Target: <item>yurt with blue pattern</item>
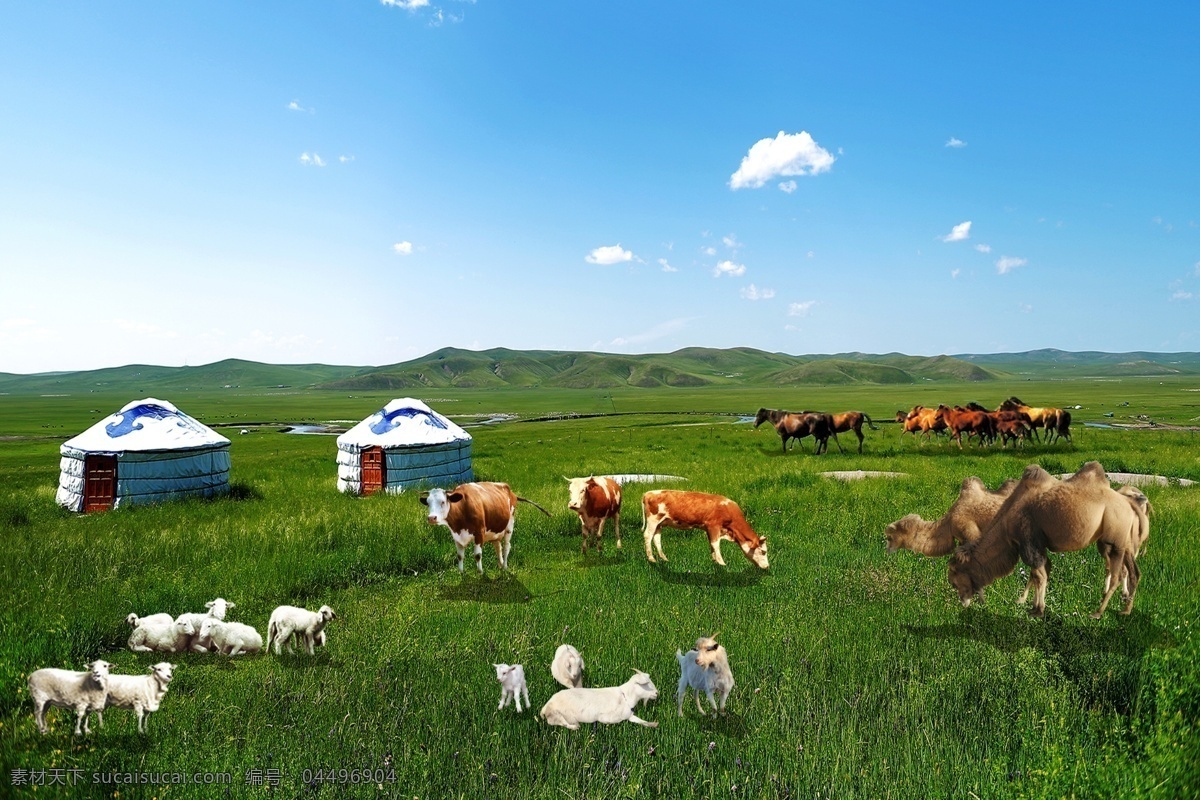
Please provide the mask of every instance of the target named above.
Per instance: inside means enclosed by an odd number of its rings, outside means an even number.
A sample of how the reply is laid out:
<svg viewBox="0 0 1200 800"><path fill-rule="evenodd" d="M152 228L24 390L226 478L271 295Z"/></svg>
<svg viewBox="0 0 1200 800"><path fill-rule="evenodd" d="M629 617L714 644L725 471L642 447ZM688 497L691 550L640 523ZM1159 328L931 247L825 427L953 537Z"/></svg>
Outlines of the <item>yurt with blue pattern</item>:
<svg viewBox="0 0 1200 800"><path fill-rule="evenodd" d="M59 505L76 512L100 511L132 504L153 503L188 496L209 497L229 492L230 440L181 411L170 403L153 397L132 402L60 446L60 479L56 499Z"/></svg>
<svg viewBox="0 0 1200 800"><path fill-rule="evenodd" d="M366 495L381 491L399 493L411 488L447 487L474 480L471 462L472 437L460 427L419 400L411 398L395 399L342 435L337 438L338 490L347 493Z"/></svg>

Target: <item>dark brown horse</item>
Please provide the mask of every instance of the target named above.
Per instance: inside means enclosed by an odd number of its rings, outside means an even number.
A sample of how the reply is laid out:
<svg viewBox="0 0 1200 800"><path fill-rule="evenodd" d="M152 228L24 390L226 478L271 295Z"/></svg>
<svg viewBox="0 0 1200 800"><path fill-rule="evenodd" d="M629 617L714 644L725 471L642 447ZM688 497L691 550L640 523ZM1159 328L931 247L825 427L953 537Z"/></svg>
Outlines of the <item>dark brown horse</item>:
<svg viewBox="0 0 1200 800"><path fill-rule="evenodd" d="M879 430L867 414L857 411L847 411L847 412L831 414L834 434L853 431L858 439L858 453L862 454L863 440L862 428L864 421L873 430ZM839 449L841 450L840 442L838 442Z"/></svg>
<svg viewBox="0 0 1200 800"><path fill-rule="evenodd" d="M770 421L781 437L783 451L786 455L789 438L799 440L811 435L816 443L814 452L819 455L827 450L828 439L832 435L836 442L836 433L833 429L832 415L820 412L807 412L795 413L779 410L760 408L755 418L754 427L757 428L763 421Z"/></svg>

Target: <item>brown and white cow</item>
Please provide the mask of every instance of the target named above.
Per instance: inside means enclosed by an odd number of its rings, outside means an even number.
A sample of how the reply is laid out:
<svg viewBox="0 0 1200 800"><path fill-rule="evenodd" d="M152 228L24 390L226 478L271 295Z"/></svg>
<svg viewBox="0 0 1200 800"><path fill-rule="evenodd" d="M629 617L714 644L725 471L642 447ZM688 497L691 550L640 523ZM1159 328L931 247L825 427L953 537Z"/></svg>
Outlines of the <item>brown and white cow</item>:
<svg viewBox="0 0 1200 800"><path fill-rule="evenodd" d="M506 570L515 520L515 509L518 502L529 503L550 517L549 512L530 500L516 496L507 483L485 482L459 484L449 492L439 488L422 493L419 497L421 503L428 507L428 522L432 525L444 525L449 528L458 552L458 569L462 572L466 547L473 542L474 557L478 571L482 575L482 545L486 542L494 542L501 570Z"/></svg>
<svg viewBox="0 0 1200 800"><path fill-rule="evenodd" d="M662 561L668 561L661 546L661 527L680 529L702 528L707 532L714 562L725 565L719 549L720 539L727 539L736 543L749 560L762 569L769 568L766 539L758 536L745 519L740 508L734 501L719 495L677 490L652 490L643 494L642 503L645 528L643 532L646 555L650 562L656 562L651 547L652 541Z"/></svg>
<svg viewBox="0 0 1200 800"><path fill-rule="evenodd" d="M602 476L598 477L593 476L586 478L568 478L570 492L568 508L579 515L582 527L582 551L585 555L588 549L589 535L594 533L597 553L602 552L602 534L605 523L610 518L614 520L617 549L621 549L620 529L621 485L613 478Z"/></svg>

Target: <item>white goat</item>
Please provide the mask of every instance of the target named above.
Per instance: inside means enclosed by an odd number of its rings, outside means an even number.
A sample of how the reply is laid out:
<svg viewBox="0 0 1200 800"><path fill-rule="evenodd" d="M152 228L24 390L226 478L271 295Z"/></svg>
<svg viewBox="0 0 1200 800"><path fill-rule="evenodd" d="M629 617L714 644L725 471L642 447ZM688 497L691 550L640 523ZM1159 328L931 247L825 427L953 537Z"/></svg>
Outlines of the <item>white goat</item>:
<svg viewBox="0 0 1200 800"><path fill-rule="evenodd" d="M569 644L563 644L558 647L550 668L554 679L563 686L569 688L578 688L582 686L582 674L585 664L578 650Z"/></svg>
<svg viewBox="0 0 1200 800"><path fill-rule="evenodd" d="M714 711L724 715L727 697L735 685L724 647L716 643L714 637L701 637L697 639L695 648L684 654L677 650L676 657L681 673L677 691L678 716L683 716L682 705L688 687L694 689L698 711L705 713L700 700L701 691L706 693Z"/></svg>
<svg viewBox="0 0 1200 800"><path fill-rule="evenodd" d="M85 734L90 733L87 716L93 712L102 712L106 701L109 672L113 665L102 660L96 660L89 665L87 671L81 672L52 668L40 669L30 674L28 681L29 692L34 704L35 720L40 733L46 734L48 729L45 719L46 706L74 709L77 716L75 735Z"/></svg>
<svg viewBox="0 0 1200 800"><path fill-rule="evenodd" d="M657 698L658 692L648 674L635 670L634 675L621 686L601 688L570 688L561 690L551 697L539 713L548 724L566 727L576 731L581 723L598 722L609 724L630 721L648 727L657 727L658 722L648 722L637 717L633 712L638 702Z"/></svg>
<svg viewBox="0 0 1200 800"><path fill-rule="evenodd" d="M204 613L187 612L177 617L177 621L184 620L190 621L196 629L196 633L190 644L190 649L195 652L207 652L211 649L209 641L198 632L205 618L214 618L218 620L224 620L229 609L236 608L236 604L228 601L218 596L216 599L205 604L208 610Z"/></svg>
<svg viewBox="0 0 1200 800"><path fill-rule="evenodd" d="M204 618L197 636L202 641L210 642L219 653L232 656L242 653L258 653L262 648L262 637L252 626L236 622L225 622L212 617Z"/></svg>
<svg viewBox="0 0 1200 800"><path fill-rule="evenodd" d="M122 708L134 710L137 714L138 728L139 733L145 733L145 722L150 713L158 710L172 678L173 664L161 662L152 666L148 675L108 675L108 691L105 708ZM103 715L99 714L100 724L103 725Z"/></svg>
<svg viewBox="0 0 1200 800"><path fill-rule="evenodd" d="M293 638L302 639L307 655L313 655L315 644L325 645L324 629L330 621L337 618L336 614L328 605L324 605L316 612L293 606L285 605L276 608L272 613L269 621L266 646L269 651L273 642L276 655L280 654L282 645L286 642L289 654L293 652Z"/></svg>
<svg viewBox="0 0 1200 800"><path fill-rule="evenodd" d="M136 652L162 651L167 652L186 652L192 637L197 631L191 622L182 618L169 622L152 624L144 622L134 629L127 641L129 649Z"/></svg>
<svg viewBox="0 0 1200 800"><path fill-rule="evenodd" d="M142 624L168 624L174 620L170 614L162 613L153 614L145 617L140 617L135 613L131 613L126 617L126 621L131 628L136 628Z"/></svg>
<svg viewBox="0 0 1200 800"><path fill-rule="evenodd" d="M498 710L503 709L511 698L515 703L517 713L522 711L520 697L524 695L526 708L531 708L524 671L522 665L492 664L496 670L496 676L502 687L502 694Z"/></svg>

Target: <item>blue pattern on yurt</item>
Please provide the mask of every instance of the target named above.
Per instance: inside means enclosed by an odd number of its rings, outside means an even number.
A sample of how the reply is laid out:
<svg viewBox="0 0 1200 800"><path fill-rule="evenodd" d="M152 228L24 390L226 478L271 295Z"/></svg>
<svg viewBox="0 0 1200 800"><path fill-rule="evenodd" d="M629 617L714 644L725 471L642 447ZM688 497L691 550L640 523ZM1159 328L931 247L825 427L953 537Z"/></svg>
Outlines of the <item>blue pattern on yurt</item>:
<svg viewBox="0 0 1200 800"><path fill-rule="evenodd" d="M377 435L382 435L394 429L401 424L400 418L415 419L420 416L424 424L444 430L448 429L444 423L428 412L419 409L408 407L401 407L389 412L382 408L376 415L378 419L370 424L371 431Z"/></svg>

